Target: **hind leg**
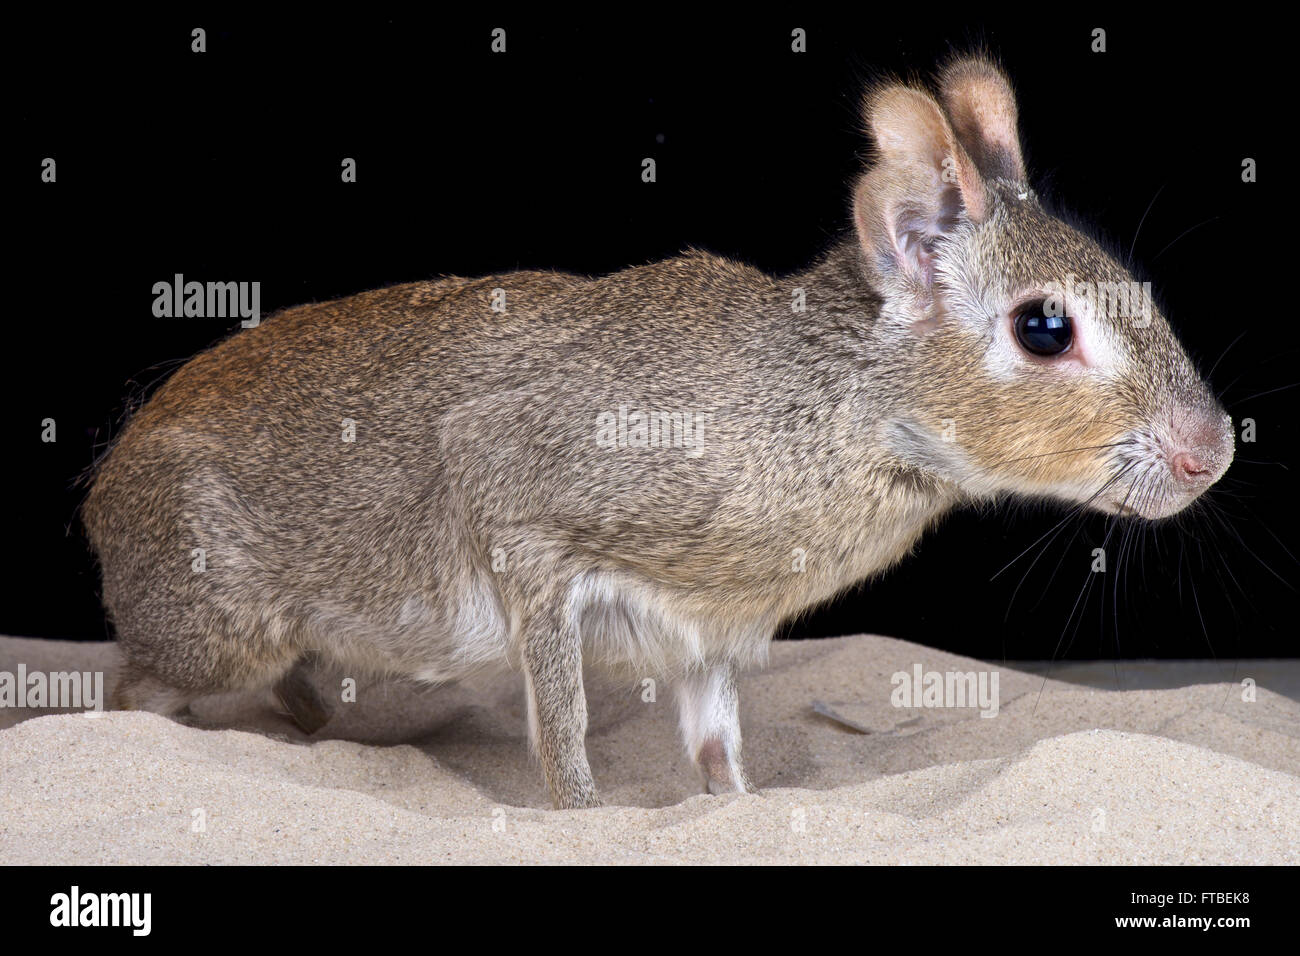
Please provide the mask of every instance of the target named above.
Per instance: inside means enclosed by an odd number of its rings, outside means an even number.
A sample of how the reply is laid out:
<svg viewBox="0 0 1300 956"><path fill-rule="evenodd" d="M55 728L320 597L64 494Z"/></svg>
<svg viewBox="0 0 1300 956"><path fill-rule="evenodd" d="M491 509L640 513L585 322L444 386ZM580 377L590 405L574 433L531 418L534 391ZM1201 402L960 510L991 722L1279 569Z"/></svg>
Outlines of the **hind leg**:
<svg viewBox="0 0 1300 956"><path fill-rule="evenodd" d="M744 770L741 757L741 735L738 711L738 697L734 668L729 664L719 664L705 669L693 670L684 676L678 689L679 714L683 739L689 756L695 762L704 791L715 794L733 792L750 793L757 792Z"/></svg>
<svg viewBox="0 0 1300 956"><path fill-rule="evenodd" d="M190 704L200 698L234 692L267 690L284 681L293 701L306 696L310 683L302 676L300 682L288 679L302 652L284 642L273 644L265 640L232 638L227 630L211 626L169 630L165 641L156 638L157 631L119 625L118 645L125 662L110 700L115 709L147 711L170 717L184 717ZM305 705L290 713L306 713Z"/></svg>
<svg viewBox="0 0 1300 956"><path fill-rule="evenodd" d="M333 709L321 694L312 679L317 659L309 654L300 659L275 685L274 692L278 701L297 726L306 734L311 735L323 727L332 717Z"/></svg>
<svg viewBox="0 0 1300 956"><path fill-rule="evenodd" d="M169 685L152 676L128 670L123 674L113 692L111 699L111 708L118 710L136 710L150 712L170 717L181 716L187 712L190 702L197 696L193 692Z"/></svg>

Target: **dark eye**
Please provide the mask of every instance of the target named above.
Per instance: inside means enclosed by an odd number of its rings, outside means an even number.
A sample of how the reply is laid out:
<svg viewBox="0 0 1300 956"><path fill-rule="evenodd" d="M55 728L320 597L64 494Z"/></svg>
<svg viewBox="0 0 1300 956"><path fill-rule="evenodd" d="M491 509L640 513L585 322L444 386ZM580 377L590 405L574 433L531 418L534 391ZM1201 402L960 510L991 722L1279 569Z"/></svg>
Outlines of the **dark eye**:
<svg viewBox="0 0 1300 956"><path fill-rule="evenodd" d="M1067 315L1047 314L1045 300L1026 305L1017 315L1015 321L1016 337L1022 348L1034 355L1051 356L1062 354L1070 348L1073 337L1072 322Z"/></svg>

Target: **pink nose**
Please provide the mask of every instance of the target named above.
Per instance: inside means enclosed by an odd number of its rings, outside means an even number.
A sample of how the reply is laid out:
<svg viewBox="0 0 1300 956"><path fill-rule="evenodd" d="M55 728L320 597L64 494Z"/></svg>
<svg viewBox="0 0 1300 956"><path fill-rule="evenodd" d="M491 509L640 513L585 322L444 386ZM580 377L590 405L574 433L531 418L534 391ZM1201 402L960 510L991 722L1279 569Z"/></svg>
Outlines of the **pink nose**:
<svg viewBox="0 0 1300 956"><path fill-rule="evenodd" d="M1234 438L1230 419L1218 409L1194 409L1188 408L1173 416L1170 429L1161 445L1172 481L1186 497L1197 497L1215 483L1233 460Z"/></svg>
<svg viewBox="0 0 1300 956"><path fill-rule="evenodd" d="M1176 478L1184 481L1193 482L1197 481L1208 475L1208 471L1197 457L1189 452L1184 451L1176 453L1171 462L1171 468Z"/></svg>

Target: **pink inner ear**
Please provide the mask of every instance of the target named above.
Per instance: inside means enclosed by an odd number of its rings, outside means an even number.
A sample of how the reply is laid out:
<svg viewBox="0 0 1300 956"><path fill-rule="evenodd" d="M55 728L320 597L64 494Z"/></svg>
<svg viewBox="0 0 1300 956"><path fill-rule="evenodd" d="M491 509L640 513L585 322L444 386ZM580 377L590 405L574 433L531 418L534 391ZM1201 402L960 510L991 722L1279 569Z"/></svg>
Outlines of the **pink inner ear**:
<svg viewBox="0 0 1300 956"><path fill-rule="evenodd" d="M869 120L880 156L859 184L855 197L855 215L862 243L884 270L900 271L928 288L934 281L936 241L956 228L963 216L978 223L989 214L987 189L975 163L960 144L941 108L930 96L916 89L894 86L877 92L868 101Z"/></svg>
<svg viewBox="0 0 1300 956"><path fill-rule="evenodd" d="M938 240L956 227L964 212L969 218L975 218L969 209L960 173L955 177L936 174L920 178L927 183L925 191L915 191L889 208L886 214L888 233L891 240L893 257L898 266L929 288L933 282L935 263L935 246ZM984 206L983 183L976 176L974 196L982 213ZM914 188L920 184L914 180Z"/></svg>
<svg viewBox="0 0 1300 956"><path fill-rule="evenodd" d="M957 160L959 183L963 204L970 219L974 222L982 222L987 216L987 200L984 182L973 162L964 155Z"/></svg>
<svg viewBox="0 0 1300 956"><path fill-rule="evenodd" d="M897 251L900 266L919 279L928 288L932 285L934 273L934 237L916 232L905 232L899 236Z"/></svg>
<svg viewBox="0 0 1300 956"><path fill-rule="evenodd" d="M970 152L978 167L987 175L1018 179L1023 178L1024 173L1017 128L1017 110L1012 92L1000 76L979 75L970 77L953 85L944 96L957 134Z"/></svg>
<svg viewBox="0 0 1300 956"><path fill-rule="evenodd" d="M933 277L933 248L931 235L935 226L929 211L909 202L904 202L888 211L887 216L894 260L902 271L922 281L928 287Z"/></svg>
<svg viewBox="0 0 1300 956"><path fill-rule="evenodd" d="M932 242L927 240L920 243L920 249L917 256L917 261L923 283L928 288L932 285L934 270L934 259Z"/></svg>

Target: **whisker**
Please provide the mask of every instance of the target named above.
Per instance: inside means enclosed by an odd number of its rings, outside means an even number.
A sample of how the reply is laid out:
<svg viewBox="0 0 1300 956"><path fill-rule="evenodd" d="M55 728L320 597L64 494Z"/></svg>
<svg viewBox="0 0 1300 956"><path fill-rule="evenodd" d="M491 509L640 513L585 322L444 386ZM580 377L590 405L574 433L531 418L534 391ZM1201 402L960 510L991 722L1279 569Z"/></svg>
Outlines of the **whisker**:
<svg viewBox="0 0 1300 956"><path fill-rule="evenodd" d="M990 582L994 580L1007 570L1054 531L1081 512L1133 466L1131 462L1110 478L1095 492L1087 499L1073 508L1055 525L1037 539L991 577Z"/></svg>
<svg viewBox="0 0 1300 956"><path fill-rule="evenodd" d="M1038 562L1047 552L1056 538L1064 529L1063 523L1059 523L1058 529L1039 552L1024 573L1009 599L1004 622L1009 621L1011 610L1021 589ZM1048 585L1035 603L1030 609L1031 612L1040 605L1060 569L1065 557L1069 552L1084 523L1078 522L1059 559L1049 579Z"/></svg>
<svg viewBox="0 0 1300 956"><path fill-rule="evenodd" d="M1135 231L1135 233L1126 262L1126 268L1131 267L1133 255L1140 232L1146 218L1157 200L1168 184L1167 182L1156 191L1143 214Z"/></svg>
<svg viewBox="0 0 1300 956"><path fill-rule="evenodd" d="M1085 594L1089 593L1095 576L1090 569L1083 585L1080 589L1052 655L1045 673L1031 713L1035 712L1042 693L1057 658L1061 652L1061 645L1065 639L1065 635L1078 610L1081 601L1085 600ZM1107 530L1101 545L1103 552L1116 526L1117 514L1108 524ZM1135 479L1121 504L1121 509L1126 506L1138 479Z"/></svg>
<svg viewBox="0 0 1300 956"><path fill-rule="evenodd" d="M1247 401L1284 391L1300 386L1300 382L1294 382L1289 384L1254 394L1241 399L1234 400L1234 404L1242 403Z"/></svg>
<svg viewBox="0 0 1300 956"><path fill-rule="evenodd" d="M1207 380L1212 378L1214 372L1227 354L1247 333L1250 329L1246 329L1239 333L1227 347L1223 351L1220 356L1204 377Z"/></svg>
<svg viewBox="0 0 1300 956"><path fill-rule="evenodd" d="M1185 230L1147 261L1152 264L1171 247L1177 242L1196 229L1202 226L1218 220L1220 216L1216 215L1194 225Z"/></svg>

